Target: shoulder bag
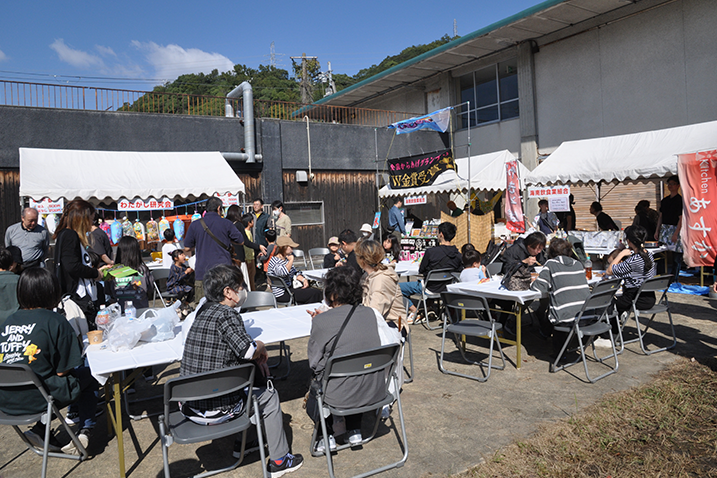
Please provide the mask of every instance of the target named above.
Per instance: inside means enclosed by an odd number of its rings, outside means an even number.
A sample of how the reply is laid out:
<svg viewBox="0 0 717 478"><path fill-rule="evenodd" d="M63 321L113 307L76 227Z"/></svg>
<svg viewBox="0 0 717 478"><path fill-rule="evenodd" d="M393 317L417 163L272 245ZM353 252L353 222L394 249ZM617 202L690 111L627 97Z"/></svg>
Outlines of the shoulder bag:
<svg viewBox="0 0 717 478"><path fill-rule="evenodd" d="M231 260L233 265L240 267L242 262L234 258L235 253L234 252L234 245L227 245L220 241L208 227L205 222L203 218L198 219L204 230L220 247L229 252Z"/></svg>

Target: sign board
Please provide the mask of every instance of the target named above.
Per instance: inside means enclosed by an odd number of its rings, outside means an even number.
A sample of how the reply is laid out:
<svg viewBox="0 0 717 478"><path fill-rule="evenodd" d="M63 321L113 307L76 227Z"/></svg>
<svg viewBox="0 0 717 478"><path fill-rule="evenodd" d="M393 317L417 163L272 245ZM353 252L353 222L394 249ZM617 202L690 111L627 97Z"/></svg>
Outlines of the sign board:
<svg viewBox="0 0 717 478"><path fill-rule="evenodd" d="M553 212L565 212L570 211L569 197L570 193L570 186L554 186L552 187L528 187L528 197L533 199L544 198L549 201L549 210Z"/></svg>
<svg viewBox="0 0 717 478"><path fill-rule="evenodd" d="M32 199L29 200L30 207L37 209L39 214L62 214L64 206L64 200L65 199L61 198L57 201L51 201L45 198L38 202Z"/></svg>
<svg viewBox="0 0 717 478"><path fill-rule="evenodd" d="M404 200L404 205L407 206L413 205L426 204L427 202L427 195L422 195L418 196L413 196L405 197Z"/></svg>
<svg viewBox="0 0 717 478"><path fill-rule="evenodd" d="M683 214L680 235L684 251L683 257L688 267L709 266L714 265L717 258L717 211L717 150L686 154L679 154L678 159L678 171L683 197Z"/></svg>
<svg viewBox="0 0 717 478"><path fill-rule="evenodd" d="M234 195L229 193L221 195L219 195L215 196L222 200L222 206L224 207L228 207L232 205L239 205L239 199L238 195Z"/></svg>
<svg viewBox="0 0 717 478"><path fill-rule="evenodd" d="M372 228L375 229L379 228L380 226L380 224L381 212L376 212L375 215L373 222Z"/></svg>
<svg viewBox="0 0 717 478"><path fill-rule="evenodd" d="M165 197L159 200L152 198L146 201L140 199L129 201L131 200L123 199L117 203L119 211L134 211L159 210L174 209L174 202Z"/></svg>

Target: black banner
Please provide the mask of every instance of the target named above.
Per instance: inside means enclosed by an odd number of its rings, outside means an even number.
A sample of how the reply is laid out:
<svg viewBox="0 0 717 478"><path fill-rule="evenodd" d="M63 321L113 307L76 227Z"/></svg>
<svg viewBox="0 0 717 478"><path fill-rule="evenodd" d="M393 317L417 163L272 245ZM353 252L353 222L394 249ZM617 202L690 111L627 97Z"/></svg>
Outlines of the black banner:
<svg viewBox="0 0 717 478"><path fill-rule="evenodd" d="M446 150L441 152L388 160L388 166L390 177L390 184L392 189L404 189L431 185L439 174L450 169L455 170L455 165L451 150Z"/></svg>

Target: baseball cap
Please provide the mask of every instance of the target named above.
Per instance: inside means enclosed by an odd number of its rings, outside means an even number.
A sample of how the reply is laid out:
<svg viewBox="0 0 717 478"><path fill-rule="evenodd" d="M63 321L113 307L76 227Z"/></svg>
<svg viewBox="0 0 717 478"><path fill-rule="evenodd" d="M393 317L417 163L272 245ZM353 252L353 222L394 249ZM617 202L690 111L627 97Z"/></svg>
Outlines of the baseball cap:
<svg viewBox="0 0 717 478"><path fill-rule="evenodd" d="M328 245L340 245L340 243L337 236L333 236L329 238Z"/></svg>

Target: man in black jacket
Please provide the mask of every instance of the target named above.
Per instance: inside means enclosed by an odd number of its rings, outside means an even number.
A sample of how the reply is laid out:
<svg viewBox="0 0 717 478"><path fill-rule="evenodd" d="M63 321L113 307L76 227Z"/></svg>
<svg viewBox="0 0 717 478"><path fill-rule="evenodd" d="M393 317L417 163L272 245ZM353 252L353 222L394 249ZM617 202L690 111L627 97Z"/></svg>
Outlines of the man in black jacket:
<svg viewBox="0 0 717 478"><path fill-rule="evenodd" d="M453 272L460 272L463 267L461 254L456 247L450 244L456 233L456 226L448 222L444 222L439 225L438 232L439 245L426 250L419 267L419 273L425 277L430 271L442 269L449 269ZM405 297L421 293L421 286L419 282L415 281L413 282L405 282L399 284ZM440 290L432 290L432 292L444 292L445 286Z"/></svg>

